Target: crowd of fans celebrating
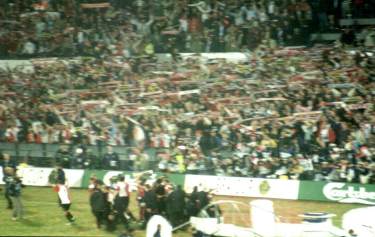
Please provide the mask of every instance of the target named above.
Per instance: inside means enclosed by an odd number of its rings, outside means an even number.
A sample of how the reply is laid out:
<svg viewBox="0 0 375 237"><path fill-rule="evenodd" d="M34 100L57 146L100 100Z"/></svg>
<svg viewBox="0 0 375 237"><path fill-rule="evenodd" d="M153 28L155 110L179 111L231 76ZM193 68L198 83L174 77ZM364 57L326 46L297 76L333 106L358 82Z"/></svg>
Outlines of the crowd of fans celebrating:
<svg viewBox="0 0 375 237"><path fill-rule="evenodd" d="M58 151L55 159L66 168L91 168L118 169L120 160L111 147L119 145L133 147L128 157L130 170L147 170L150 158L145 149L155 147L159 170L167 172L194 173L256 177L306 179L375 183L374 151L374 57L365 39L366 50L358 47L351 51L339 43L334 47L288 48L279 47L294 41L296 34L307 35L302 26L324 28L328 26L317 12L335 16L332 7L346 8L335 1L272 1L265 1L124 1L113 1L103 3L72 1L1 1L0 15L7 20L1 22L1 55L86 55L69 59L44 58L30 60L32 65L0 69L0 141L6 142L67 144ZM225 59L205 60L199 55L182 56L181 52L241 51L244 47L253 51L243 51L247 58L242 60ZM99 144L109 145L104 157L95 157L86 146ZM364 8L356 5L352 14L371 16ZM154 52L169 52L172 56L171 60L162 59Z"/></svg>
<svg viewBox="0 0 375 237"><path fill-rule="evenodd" d="M55 157L57 166L55 185L64 187L68 195L63 168L120 170L120 156L113 150L113 146L126 146L132 149L127 156L127 170L141 171L152 169L167 173L209 174L213 175L346 182L375 184L375 71L374 37L369 32L357 43L361 46L348 49L346 44L353 44L351 32L344 33L342 39L333 46L291 47L286 46L306 43L308 34L316 30L322 32L339 25L338 21L345 13L357 17L372 17L375 12L374 1L355 1L349 7L347 1L305 0L271 0L191 1L187 0L143 1L114 0L105 2L70 0L64 1L0 0L0 56L9 58L23 56L31 57L30 64L25 65L0 67L0 143L62 144ZM175 228L197 213L210 202L209 192L198 187L189 195L162 176L150 183L146 173L137 178L138 189L139 219L144 224L155 214L167 217ZM90 181L90 204L99 229L104 226L112 232L120 222L128 229L130 220L135 218L129 210L129 187L124 177L120 175L107 186L93 176ZM21 200L21 181L15 173L17 162L5 152L1 153L8 208L14 208L13 219L23 218L23 208ZM223 58L206 59L200 52L243 52L231 58L229 53ZM107 148L100 158L90 150L93 145ZM67 218L72 224L75 217L69 212L70 200L63 207ZM157 151L154 158L146 151L150 148ZM33 58L38 56L58 56L58 58ZM170 53L171 57L157 55L156 53ZM156 167L150 167L151 160L156 162ZM61 56L79 56L68 59ZM188 55L181 52L197 53Z"/></svg>
<svg viewBox="0 0 375 237"><path fill-rule="evenodd" d="M339 19L351 16L355 18L373 17L375 1L354 1L328 0L264 0L260 1L248 0L233 0L229 1L207 0L201 1L185 0L173 1L169 0L157 1L148 1L144 0L132 1L122 0L98 1L70 0L66 1L50 0L5 0L0 2L0 56L5 57L64 56L84 55L99 56L103 53L128 57L141 54L191 52L233 52L252 50L265 40L281 46L306 44L309 39L309 34L316 31L323 32L339 27Z"/></svg>
<svg viewBox="0 0 375 237"><path fill-rule="evenodd" d="M374 58L369 53L358 51L352 53L342 48L280 49L268 48L262 45L243 62L232 62L218 59L205 61L194 55L185 59L177 57L173 62L159 62L155 57L143 57L126 60L107 57L102 59L86 58L71 60L33 60L33 71L25 71L24 67L2 71L1 100L0 108L1 122L0 139L4 142L55 143L80 146L69 159L65 167L87 168L88 154L84 145L108 144L112 146L126 145L134 148L129 156L133 170L145 170L148 159L145 149L151 147L157 149L158 169L165 172L200 173L254 177L280 177L357 182L374 182L374 62ZM109 149L104 158L99 157L98 168L115 169L118 165L118 156Z"/></svg>

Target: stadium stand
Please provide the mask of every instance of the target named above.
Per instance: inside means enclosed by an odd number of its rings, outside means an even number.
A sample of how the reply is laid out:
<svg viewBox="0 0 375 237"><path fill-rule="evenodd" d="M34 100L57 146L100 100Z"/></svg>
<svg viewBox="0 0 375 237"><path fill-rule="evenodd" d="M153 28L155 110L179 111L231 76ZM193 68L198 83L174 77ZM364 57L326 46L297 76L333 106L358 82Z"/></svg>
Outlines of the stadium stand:
<svg viewBox="0 0 375 237"><path fill-rule="evenodd" d="M341 9L335 1L130 1L25 1L1 1L0 55L4 58L28 57L27 67L6 64L1 68L0 109L0 138L2 151L20 159L30 157L30 163L40 166L48 166L52 164L61 145L67 145L71 162L68 167L76 168L75 158L79 155L101 160L106 151L106 145L111 145L120 158L121 169L139 170L155 167L161 171L276 178L307 179L375 183L374 148L374 60L372 31L368 28L361 40L350 41L347 34L336 47L328 46L308 48L281 48L288 45L307 44L311 32L329 32L331 28L338 27L343 14L351 14L357 18L374 17L370 10L374 3L370 1L343 2ZM233 52L241 52L247 57L245 61L237 62L222 59L204 60L198 55L183 56L182 52ZM162 61L157 53L170 53L173 59ZM104 168L99 160L86 168Z"/></svg>
<svg viewBox="0 0 375 237"><path fill-rule="evenodd" d="M189 1L185 0L175 1L125 1L117 0L107 1L72 0L66 1L40 0L5 0L0 2L0 54L3 58L16 57L31 57L89 55L98 57L103 54L114 54L128 57L142 53L215 52L230 52L256 48L264 40L269 41L273 44L288 46L306 44L309 40L310 33L328 33L341 25L363 24L372 24L374 13L374 1L311 0L296 1L278 0L256 1L247 0L239 1Z"/></svg>
<svg viewBox="0 0 375 237"><path fill-rule="evenodd" d="M67 177L76 178L68 183L72 187L88 188L92 211L96 210L97 228L104 220L108 231L114 231L117 224L122 223L128 231L131 221L142 229L153 215L164 215L176 229L187 226L188 217L205 216L223 226L220 206L210 206L214 195L265 197L298 200L333 201L337 203L374 204L372 188L375 180L375 0L86 0L0 0L0 60L0 91L0 160L6 196L11 183L6 176L22 177L30 185L53 185L63 193ZM259 218L263 231L275 231L275 216L271 201L260 200L262 209L251 204L252 215L270 217L271 223ZM334 215L318 212L303 213L304 222L319 220L324 227ZM139 217L137 221L128 208L130 192L137 190ZM340 234L321 235L321 226L306 231L292 224L289 231L308 232L308 236L344 236ZM218 204L230 204L230 212L240 217L250 213L233 204L237 202L219 200ZM18 165L18 174L7 173L7 168ZM214 229L198 218L201 229ZM275 187L281 187L280 193L271 195ZM201 236L197 227L191 233ZM232 228L227 236L235 235ZM317 191L313 195L305 190Z"/></svg>

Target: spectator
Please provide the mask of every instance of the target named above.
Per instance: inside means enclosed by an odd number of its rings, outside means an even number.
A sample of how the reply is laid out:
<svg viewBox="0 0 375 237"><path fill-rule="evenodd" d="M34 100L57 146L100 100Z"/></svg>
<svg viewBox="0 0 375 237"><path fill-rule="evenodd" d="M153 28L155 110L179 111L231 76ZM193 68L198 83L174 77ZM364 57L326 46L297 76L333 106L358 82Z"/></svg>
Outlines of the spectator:
<svg viewBox="0 0 375 237"><path fill-rule="evenodd" d="M12 199L10 195L10 189L6 187L10 187L10 186L14 180L14 173L16 172L16 168L17 166L14 160L15 159L11 159L10 155L6 153L2 153L2 159L1 163L3 174L3 180L6 186L4 194L7 201L7 209L13 209L13 204ZM8 167L9 169L9 173L5 172Z"/></svg>
<svg viewBox="0 0 375 237"><path fill-rule="evenodd" d="M56 153L55 158L55 162L56 164L60 164L63 168L70 168L71 166L72 158L73 160L71 152L69 150L68 146L64 145L63 145L61 146L60 146L58 151Z"/></svg>
<svg viewBox="0 0 375 237"><path fill-rule="evenodd" d="M105 169L112 170L117 170L121 167L119 167L120 163L119 157L117 153L113 151L113 150L112 146L107 146L107 152L104 154L103 159L103 166Z"/></svg>
<svg viewBox="0 0 375 237"><path fill-rule="evenodd" d="M4 172L8 175L6 186L6 191L12 201L13 207L13 209L12 220L24 219L24 210L23 205L21 199L21 193L22 185L21 181L17 176L14 169L10 167L6 167Z"/></svg>
<svg viewBox="0 0 375 237"><path fill-rule="evenodd" d="M89 162L87 157L86 156L85 151L81 148L76 148L75 152L72 158L71 164L71 168L78 169L83 169L85 168L87 163Z"/></svg>

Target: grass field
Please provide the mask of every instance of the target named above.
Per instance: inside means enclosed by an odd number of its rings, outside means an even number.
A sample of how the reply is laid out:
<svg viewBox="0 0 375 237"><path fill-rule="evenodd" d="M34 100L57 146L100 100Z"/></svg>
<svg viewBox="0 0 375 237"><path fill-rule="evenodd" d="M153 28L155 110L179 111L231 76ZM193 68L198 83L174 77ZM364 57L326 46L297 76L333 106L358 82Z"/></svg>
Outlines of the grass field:
<svg viewBox="0 0 375 237"><path fill-rule="evenodd" d="M3 236L117 236L121 230L111 233L96 229L94 218L91 213L88 201L88 194L87 190L79 189L71 189L71 196L73 203L71 210L77 219L76 224L72 226L67 226L65 218L62 211L57 204L57 194L53 192L51 188L43 187L28 187L23 190L22 197L26 213L26 219L15 221L11 220L11 211L5 209L5 204L4 193L1 191L0 204L0 208L2 215L0 215L0 235ZM296 215L309 211L314 212L325 212L337 214L337 217L333 219L335 225L340 226L342 214L351 209L361 207L363 205L343 204L335 204L323 202L309 202L278 200L274 200L274 206L276 214L284 221L297 223L301 220ZM234 200L249 203L250 198L228 197L214 197L217 199ZM136 203L134 199L134 195L132 195L130 208L136 216L138 213ZM173 235L177 237L186 237L191 235L188 231L184 232L181 231ZM145 237L145 232L140 230L134 231L134 236L139 237ZM249 214L249 210L241 210L241 214L245 219ZM233 213L233 211L228 209L223 212Z"/></svg>

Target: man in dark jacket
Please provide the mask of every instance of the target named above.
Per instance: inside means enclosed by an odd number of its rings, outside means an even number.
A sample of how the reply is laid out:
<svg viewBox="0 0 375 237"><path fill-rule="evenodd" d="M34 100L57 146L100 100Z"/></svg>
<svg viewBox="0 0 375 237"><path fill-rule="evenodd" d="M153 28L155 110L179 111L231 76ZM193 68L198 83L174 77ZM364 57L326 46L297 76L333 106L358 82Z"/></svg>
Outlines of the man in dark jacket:
<svg viewBox="0 0 375 237"><path fill-rule="evenodd" d="M105 195L101 189L103 182L100 180L96 180L95 186L93 192L90 197L90 204L92 212L94 215L96 219L97 228L100 229L102 224L106 223L106 207L107 207L106 203L106 199Z"/></svg>
<svg viewBox="0 0 375 237"><path fill-rule="evenodd" d="M109 170L118 170L120 166L120 161L119 157L117 153L112 150L114 149L110 146L107 147L107 151L104 155L103 160L103 168Z"/></svg>
<svg viewBox="0 0 375 237"><path fill-rule="evenodd" d="M173 227L175 227L181 224L182 224L184 218L185 202L185 193L182 189L180 185L178 185L176 189L171 192L168 196L166 200L168 218L171 223Z"/></svg>
<svg viewBox="0 0 375 237"><path fill-rule="evenodd" d="M195 186L192 193L189 194L189 196L187 204L187 213L188 217L194 216L198 216L197 215L199 211L198 206L198 188L199 187Z"/></svg>
<svg viewBox="0 0 375 237"><path fill-rule="evenodd" d="M165 200L166 196L165 183L163 178L159 178L156 182L154 188L157 199L157 210L158 214L163 215L165 214L166 209Z"/></svg>
<svg viewBox="0 0 375 237"><path fill-rule="evenodd" d="M56 153L55 158L55 162L59 164L64 168L69 168L71 167L72 153L71 153L66 145L62 145Z"/></svg>
<svg viewBox="0 0 375 237"><path fill-rule="evenodd" d="M106 229L106 230L111 232L116 230L115 215L113 208L112 203L110 200L111 187L107 186L102 189L104 195L105 201L105 214L107 224Z"/></svg>
<svg viewBox="0 0 375 237"><path fill-rule="evenodd" d="M11 179L11 177L5 172L6 168L12 168L15 172L16 170L16 162L12 159L11 158L9 154L4 153L2 156L1 164L3 172L3 180L5 184L5 192L4 194L7 201L8 202L7 209L11 209L13 208L13 204L9 194L9 189L6 187L10 186L8 185Z"/></svg>
<svg viewBox="0 0 375 237"><path fill-rule="evenodd" d="M202 190L197 193L197 199L198 211L199 209L198 213L205 207L209 204L209 199L208 192Z"/></svg>
<svg viewBox="0 0 375 237"><path fill-rule="evenodd" d="M23 205L21 199L21 193L22 185L21 180L17 176L14 169L10 167L6 167L4 172L7 174L7 180L6 189L10 198L11 198L13 205L14 205L13 210L12 220L16 220L19 218L23 218L24 211L23 210Z"/></svg>
<svg viewBox="0 0 375 237"><path fill-rule="evenodd" d="M80 148L77 148L74 155L73 156L71 162L71 168L76 169L84 169L85 167L85 163L87 159L86 156L84 149Z"/></svg>
<svg viewBox="0 0 375 237"><path fill-rule="evenodd" d="M155 192L151 187L150 185L146 184L145 189L144 202L146 206L145 215L145 225L152 216L153 215L157 213L157 207L158 209L157 201L157 197Z"/></svg>
<svg viewBox="0 0 375 237"><path fill-rule="evenodd" d="M22 219L24 214L23 205L21 199L21 194L22 184L20 178L15 174L15 170L12 168L8 167L5 169L5 173L7 173L9 183L7 183L7 187L8 193L11 199L14 206L13 211L12 220L16 220L20 218Z"/></svg>

